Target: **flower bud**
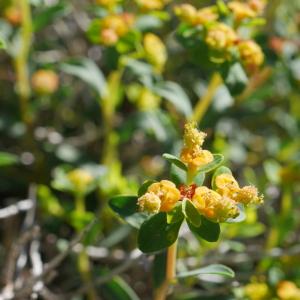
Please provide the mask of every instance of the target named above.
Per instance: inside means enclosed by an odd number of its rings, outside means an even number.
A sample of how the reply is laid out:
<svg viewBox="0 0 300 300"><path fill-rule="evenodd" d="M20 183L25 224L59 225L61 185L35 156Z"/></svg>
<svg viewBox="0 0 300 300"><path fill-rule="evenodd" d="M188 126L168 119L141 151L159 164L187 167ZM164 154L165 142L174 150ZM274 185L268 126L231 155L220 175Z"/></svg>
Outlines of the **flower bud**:
<svg viewBox="0 0 300 300"><path fill-rule="evenodd" d="M144 39L143 43L146 56L147 60L151 63L158 72L161 72L163 69L167 60L167 53L165 45L163 43L160 38L156 35L151 33L147 33L144 37Z"/></svg>
<svg viewBox="0 0 300 300"><path fill-rule="evenodd" d="M155 183L151 184L148 188L148 192L151 192L158 196L161 202L161 204L160 211L167 212L173 209L178 201L180 200L181 196L180 191L178 190L173 182L166 180L162 180L162 181Z"/></svg>
<svg viewBox="0 0 300 300"><path fill-rule="evenodd" d="M38 70L33 74L31 79L32 85L33 90L37 93L39 94L46 95L53 93L58 89L59 81L58 75L53 71L49 70Z"/></svg>
<svg viewBox="0 0 300 300"><path fill-rule="evenodd" d="M189 166L187 167L195 171L202 166L203 166L213 161L214 158L212 153L210 151L201 149L191 149L184 147L181 152L180 157L181 160Z"/></svg>
<svg viewBox="0 0 300 300"><path fill-rule="evenodd" d="M239 42L238 46L239 54L240 52L241 61L248 71L254 71L260 66L261 66L264 60L264 55L259 45L253 41L251 40L246 40L248 41L243 41Z"/></svg>
<svg viewBox="0 0 300 300"><path fill-rule="evenodd" d="M237 1L232 1L228 3L228 6L230 10L231 10L236 20L239 22L243 20L248 18L252 18L256 17L257 13L246 3L241 2Z"/></svg>
<svg viewBox="0 0 300 300"><path fill-rule="evenodd" d="M234 44L237 40L237 36L233 29L232 29L228 26L226 24L220 23L216 23L216 24L209 28L207 34L206 38L205 40L209 47L215 50L220 51L227 50L234 45Z"/></svg>
<svg viewBox="0 0 300 300"><path fill-rule="evenodd" d="M238 189L239 191L239 186L237 182L233 176L231 176L233 175L228 173L224 173L219 175L215 178L215 183L217 188L217 192L221 194L222 196L226 196L233 197L233 195Z"/></svg>
<svg viewBox="0 0 300 300"><path fill-rule="evenodd" d="M184 3L186 4L183 4L175 6L174 11L177 16L184 22L191 23L189 24L194 24L195 19L197 14L197 11L195 7L190 4Z"/></svg>
<svg viewBox="0 0 300 300"><path fill-rule="evenodd" d="M142 196L138 199L138 205L140 209L140 211L144 212L154 213L158 213L160 210L161 205L161 201L160 199L155 193L151 192L148 192Z"/></svg>

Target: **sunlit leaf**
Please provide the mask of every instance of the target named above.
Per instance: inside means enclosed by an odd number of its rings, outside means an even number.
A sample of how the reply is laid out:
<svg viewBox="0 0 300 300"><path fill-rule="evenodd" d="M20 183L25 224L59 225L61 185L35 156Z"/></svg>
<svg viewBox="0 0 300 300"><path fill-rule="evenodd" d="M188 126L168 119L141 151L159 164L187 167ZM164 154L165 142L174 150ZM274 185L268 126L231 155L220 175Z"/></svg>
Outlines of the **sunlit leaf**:
<svg viewBox="0 0 300 300"><path fill-rule="evenodd" d="M218 275L231 278L234 278L235 274L233 270L230 268L224 265L218 264L214 264L201 268L185 272L180 273L175 277L182 278L189 277L193 276L204 275L212 274L210 275Z"/></svg>

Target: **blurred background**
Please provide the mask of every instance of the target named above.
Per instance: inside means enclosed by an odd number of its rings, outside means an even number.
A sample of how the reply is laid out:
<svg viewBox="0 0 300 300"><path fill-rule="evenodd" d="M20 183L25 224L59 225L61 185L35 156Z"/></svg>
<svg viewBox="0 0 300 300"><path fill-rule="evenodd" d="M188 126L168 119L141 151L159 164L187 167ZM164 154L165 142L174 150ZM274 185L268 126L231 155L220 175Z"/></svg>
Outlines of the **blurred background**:
<svg viewBox="0 0 300 300"><path fill-rule="evenodd" d="M179 154L183 125L211 88L211 79L221 67L204 62L201 50L197 51L177 36L178 22L172 8L180 1L139 0L117 1L1 0L0 7L0 150L0 231L1 299L153 299L153 292L162 275L162 255L144 256L136 248L136 230L116 217L107 205L108 198L117 194L136 194L139 185L146 179L159 179L168 177L170 166L161 156L164 152ZM300 0L288 1L273 0L267 4L264 14L249 25L254 27L252 36L263 50L265 58L262 67L250 74L239 70L233 83L223 79L218 81L209 100L209 105L201 110L197 119L199 128L207 133L206 148L215 153L222 153L239 182L255 184L265 196L265 203L257 210L248 207L247 219L240 224L222 225L221 240L215 244L199 241L183 228L179 243L178 271L212 263L222 263L231 267L237 274L231 281L214 275L179 280L170 299L234 299L265 300L269 299L300 300L300 284L300 86ZM214 5L217 1L188 1L198 8ZM104 22L109 23L116 31L102 30ZM107 15L120 15L121 19L108 20Z"/></svg>

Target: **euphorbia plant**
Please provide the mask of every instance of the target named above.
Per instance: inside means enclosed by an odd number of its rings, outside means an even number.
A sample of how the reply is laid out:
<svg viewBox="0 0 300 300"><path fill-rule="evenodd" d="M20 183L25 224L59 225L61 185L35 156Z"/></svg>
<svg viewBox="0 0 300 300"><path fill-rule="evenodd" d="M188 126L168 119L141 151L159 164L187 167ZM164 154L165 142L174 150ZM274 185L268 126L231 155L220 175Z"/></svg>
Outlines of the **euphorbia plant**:
<svg viewBox="0 0 300 300"><path fill-rule="evenodd" d="M190 229L196 236L209 242L214 242L219 239L220 231L220 223L227 222L241 222L244 218L244 207L253 204L262 204L263 196L259 195L255 186L240 187L238 183L233 176L230 169L221 165L224 157L220 154L213 154L209 151L202 148L206 134L197 130L196 124L192 122L185 125L185 130L183 140L183 146L179 158L170 154L164 154L164 157L182 171L184 176L180 176L180 180L175 182L167 180L162 180L158 182L146 181L140 188L137 196L114 196L110 201L111 208L128 222L138 228L138 248L145 253L153 253L168 248L165 282L157 292L156 299L165 299L170 281L176 276L176 253L177 241L181 225L185 221ZM218 273L228 275L232 275L229 268L219 265L215 265L192 273L187 272L185 276L207 273ZM210 187L203 185L206 174L214 170Z"/></svg>

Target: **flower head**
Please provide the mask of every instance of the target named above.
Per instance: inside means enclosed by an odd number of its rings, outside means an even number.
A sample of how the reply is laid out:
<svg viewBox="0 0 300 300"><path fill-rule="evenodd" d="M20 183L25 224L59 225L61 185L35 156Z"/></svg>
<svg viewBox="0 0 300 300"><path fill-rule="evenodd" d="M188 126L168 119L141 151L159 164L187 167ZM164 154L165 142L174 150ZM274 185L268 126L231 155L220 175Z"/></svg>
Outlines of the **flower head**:
<svg viewBox="0 0 300 300"><path fill-rule="evenodd" d="M166 0L136 0L137 3L140 8L145 11L158 10L159 10L163 9L167 2Z"/></svg>
<svg viewBox="0 0 300 300"><path fill-rule="evenodd" d="M178 201L180 200L181 196L180 191L178 190L173 182L167 180L163 180L152 184L147 188L147 193L142 196L138 199L138 204L141 210L155 213L159 211L167 212L173 209Z"/></svg>
<svg viewBox="0 0 300 300"><path fill-rule="evenodd" d="M197 13L197 9L193 6L190 4L185 3L180 5L175 6L174 11L177 16L183 21L188 23L193 24L195 20Z"/></svg>
<svg viewBox="0 0 300 300"><path fill-rule="evenodd" d="M211 190L204 186L196 188L192 201L201 214L210 219L216 222L223 222L230 218L234 218L238 216L239 212L238 208L233 200L227 197L223 197L215 191Z"/></svg>
<svg viewBox="0 0 300 300"><path fill-rule="evenodd" d="M148 192L142 196L138 199L138 205L140 209L140 211L143 211L151 213L158 213L160 210L161 205L161 201L160 199L155 193L151 192Z"/></svg>
<svg viewBox="0 0 300 300"><path fill-rule="evenodd" d="M242 41L238 43L238 48L242 62L248 71L252 71L257 69L263 63L264 59L264 55L259 45L253 41L251 40L245 40L247 41Z"/></svg>
<svg viewBox="0 0 300 300"><path fill-rule="evenodd" d="M194 24L197 25L204 25L215 21L218 19L218 15L213 7L207 7L198 10L194 19Z"/></svg>
<svg viewBox="0 0 300 300"><path fill-rule="evenodd" d="M200 167L212 161L213 161L213 155L208 150L204 150L201 148L203 143L206 136L204 132L199 131L196 127L196 122L190 122L185 125L184 137L183 138L184 142L184 146L181 151L180 158L183 162L187 164L189 168L195 171Z"/></svg>
<svg viewBox="0 0 300 300"><path fill-rule="evenodd" d="M208 29L207 35L205 40L209 47L215 50L221 51L224 50L228 50L237 40L237 35L233 29L227 25L223 23L216 23Z"/></svg>
<svg viewBox="0 0 300 300"><path fill-rule="evenodd" d="M263 202L263 196L258 194L257 188L253 186L246 186L242 188L240 188L237 182L233 176L232 174L224 173L219 175L218 175L215 180L217 191L220 195L230 198L236 202L241 203L245 205L254 204L262 204Z"/></svg>
<svg viewBox="0 0 300 300"><path fill-rule="evenodd" d="M269 288L267 284L263 282L252 282L248 284L244 287L244 289L245 295L251 300L266 300L270 299L270 292Z"/></svg>
<svg viewBox="0 0 300 300"><path fill-rule="evenodd" d="M228 6L230 10L231 10L236 20L239 22L245 19L249 18L253 18L257 15L256 11L251 8L248 3L245 3L237 1L232 1L228 3Z"/></svg>
<svg viewBox="0 0 300 300"><path fill-rule="evenodd" d="M283 300L296 300L300 299L300 290L296 285L296 284L290 281L281 281L278 285L277 289L277 293L280 299Z"/></svg>

